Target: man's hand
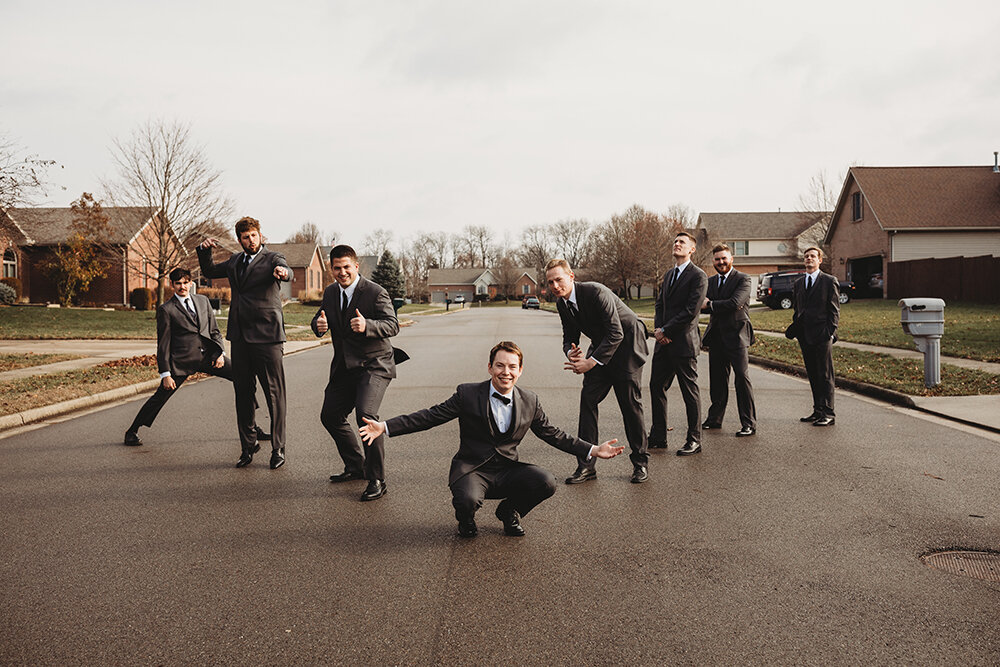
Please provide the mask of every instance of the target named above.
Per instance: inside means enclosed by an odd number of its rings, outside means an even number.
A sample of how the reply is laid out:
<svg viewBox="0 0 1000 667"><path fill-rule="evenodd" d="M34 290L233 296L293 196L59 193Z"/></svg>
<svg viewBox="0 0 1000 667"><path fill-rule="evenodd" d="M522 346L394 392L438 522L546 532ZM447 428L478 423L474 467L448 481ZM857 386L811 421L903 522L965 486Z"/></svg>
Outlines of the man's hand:
<svg viewBox="0 0 1000 667"><path fill-rule="evenodd" d="M324 334L328 329L328 321L324 310L321 309L320 313L316 320L316 329L319 334Z"/></svg>
<svg viewBox="0 0 1000 667"><path fill-rule="evenodd" d="M703 302L701 308L702 310L707 309L710 303L710 300L706 297Z"/></svg>
<svg viewBox="0 0 1000 667"><path fill-rule="evenodd" d="M366 321L358 309L356 309L356 316L350 320L350 324L352 331L359 333L365 332L366 328Z"/></svg>
<svg viewBox="0 0 1000 667"><path fill-rule="evenodd" d="M616 439L612 439L601 444L594 449L592 455L604 459L608 459L613 458L623 452L625 446L615 446L613 445L619 441Z"/></svg>
<svg viewBox="0 0 1000 667"><path fill-rule="evenodd" d="M278 279L283 281L287 279L288 271L286 267L282 266L276 266L273 273L274 277Z"/></svg>
<svg viewBox="0 0 1000 667"><path fill-rule="evenodd" d="M567 356L571 360L583 359L583 351L575 343L571 343L571 348Z"/></svg>
<svg viewBox="0 0 1000 667"><path fill-rule="evenodd" d="M597 365L597 362L592 358L583 358L582 353L579 355L570 357L568 361L564 363L564 370L570 370L577 374L582 374L587 372Z"/></svg>
<svg viewBox="0 0 1000 667"><path fill-rule="evenodd" d="M670 343L671 339L667 338L663 333L662 329L659 328L654 330L654 337L656 344L661 345L665 345Z"/></svg>
<svg viewBox="0 0 1000 667"><path fill-rule="evenodd" d="M167 376L161 379L161 385L165 390L172 391L176 389L176 383L171 376Z"/></svg>
<svg viewBox="0 0 1000 667"><path fill-rule="evenodd" d="M207 238L197 247L202 248L208 248L215 247L219 244L215 240L211 238Z"/></svg>
<svg viewBox="0 0 1000 667"><path fill-rule="evenodd" d="M371 420L366 417L362 417L366 424L359 429L359 433L364 441L366 445L371 445L372 441L380 436L385 432L385 428L381 422Z"/></svg>
<svg viewBox="0 0 1000 667"><path fill-rule="evenodd" d="M223 368L224 366L224 355L220 355L213 363L213 367L217 369Z"/></svg>

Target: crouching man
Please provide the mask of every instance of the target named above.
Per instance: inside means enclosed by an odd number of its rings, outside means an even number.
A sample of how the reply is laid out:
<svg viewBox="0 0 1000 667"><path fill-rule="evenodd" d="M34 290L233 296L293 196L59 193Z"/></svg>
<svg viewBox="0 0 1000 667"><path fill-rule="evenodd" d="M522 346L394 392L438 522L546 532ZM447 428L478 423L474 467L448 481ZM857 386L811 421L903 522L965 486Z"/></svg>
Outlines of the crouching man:
<svg viewBox="0 0 1000 667"><path fill-rule="evenodd" d="M613 446L618 440L610 440L598 446L571 436L549 424L535 393L514 387L522 371L523 354L515 343L503 340L491 349L488 370L491 380L460 385L448 400L427 409L379 422L366 419L359 432L367 445L383 434L393 437L430 429L458 417L460 424L460 447L452 461L449 478L460 536L473 538L478 532L474 515L486 499L502 499L494 513L502 521L505 535L519 537L525 534L519 519L555 493L556 485L554 475L541 467L519 461L517 448L529 429L538 437L556 448L578 457L612 458L623 452L623 446Z"/></svg>

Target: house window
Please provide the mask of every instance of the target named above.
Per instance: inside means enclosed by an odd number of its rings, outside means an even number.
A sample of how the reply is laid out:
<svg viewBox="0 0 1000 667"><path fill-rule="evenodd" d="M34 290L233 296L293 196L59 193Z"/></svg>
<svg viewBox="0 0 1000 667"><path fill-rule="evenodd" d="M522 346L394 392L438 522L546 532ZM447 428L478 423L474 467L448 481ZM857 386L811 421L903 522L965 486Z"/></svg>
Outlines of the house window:
<svg viewBox="0 0 1000 667"><path fill-rule="evenodd" d="M859 221L863 219L863 197L861 192L855 192L852 196L852 221Z"/></svg>
<svg viewBox="0 0 1000 667"><path fill-rule="evenodd" d="M735 256L745 256L749 254L749 241L733 241L728 244L732 247L732 254Z"/></svg>
<svg viewBox="0 0 1000 667"><path fill-rule="evenodd" d="M6 249L3 255L3 260L2 277L7 278L17 278L17 262L16 253L11 249Z"/></svg>
<svg viewBox="0 0 1000 667"><path fill-rule="evenodd" d="M530 294L530 285L526 283L522 285L522 295L526 295Z"/></svg>
<svg viewBox="0 0 1000 667"><path fill-rule="evenodd" d="M482 295L488 294L487 293L487 286L482 284L481 284L477 286L477 294Z"/></svg>

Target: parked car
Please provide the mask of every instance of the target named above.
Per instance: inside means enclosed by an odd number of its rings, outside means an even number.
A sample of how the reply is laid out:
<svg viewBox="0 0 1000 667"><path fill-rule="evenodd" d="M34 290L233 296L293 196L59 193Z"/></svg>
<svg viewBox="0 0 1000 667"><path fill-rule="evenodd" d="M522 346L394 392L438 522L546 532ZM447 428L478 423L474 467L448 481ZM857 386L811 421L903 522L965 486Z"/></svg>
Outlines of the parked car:
<svg viewBox="0 0 1000 667"><path fill-rule="evenodd" d="M883 273L879 272L871 275L868 285L868 290L870 295L877 298L882 298L884 290L884 280Z"/></svg>
<svg viewBox="0 0 1000 667"><path fill-rule="evenodd" d="M773 272L760 275L757 299L772 309L789 309L793 307L793 285L805 272L801 270L794 271ZM839 281L840 293L839 302L843 304L848 303L855 295L855 285L848 281Z"/></svg>
<svg viewBox="0 0 1000 667"><path fill-rule="evenodd" d="M540 303L539 299L535 296L528 296L523 299L522 304L522 309L540 309Z"/></svg>
<svg viewBox="0 0 1000 667"><path fill-rule="evenodd" d="M452 303L457 304L464 304L466 300L465 299L464 295L460 294L453 299Z"/></svg>

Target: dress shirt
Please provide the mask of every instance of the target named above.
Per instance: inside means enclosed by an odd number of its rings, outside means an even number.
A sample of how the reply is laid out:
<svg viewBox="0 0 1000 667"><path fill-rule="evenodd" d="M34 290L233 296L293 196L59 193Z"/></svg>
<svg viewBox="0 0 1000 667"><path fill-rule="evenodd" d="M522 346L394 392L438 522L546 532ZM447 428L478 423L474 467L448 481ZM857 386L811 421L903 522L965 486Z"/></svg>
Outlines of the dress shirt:
<svg viewBox="0 0 1000 667"><path fill-rule="evenodd" d="M344 295L345 293L347 296L348 303L350 303L359 281L356 276L354 282L346 288L338 284L340 290L339 305L342 307Z"/></svg>
<svg viewBox="0 0 1000 667"><path fill-rule="evenodd" d="M564 298L564 301L567 302L567 309L569 303L572 303L578 314L580 309L576 298L575 287L575 281L574 283L569 296ZM603 363L596 359L592 360L598 365L604 365ZM568 353L567 356L568 359Z"/></svg>
<svg viewBox="0 0 1000 667"><path fill-rule="evenodd" d="M182 309L184 309L185 313L188 313L187 302L190 302L192 309L197 312L195 305L191 296L183 297L176 294L173 297L179 301ZM169 370L160 373L159 375L160 379L171 376L171 372ZM219 356L219 358L224 358L224 353Z"/></svg>
<svg viewBox="0 0 1000 667"><path fill-rule="evenodd" d="M510 425L513 409L512 396L513 390L505 394L501 392L495 387L491 385L490 405L494 419L498 428L501 433L505 433ZM493 394L498 394L509 400L506 403Z"/></svg>

